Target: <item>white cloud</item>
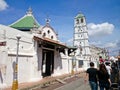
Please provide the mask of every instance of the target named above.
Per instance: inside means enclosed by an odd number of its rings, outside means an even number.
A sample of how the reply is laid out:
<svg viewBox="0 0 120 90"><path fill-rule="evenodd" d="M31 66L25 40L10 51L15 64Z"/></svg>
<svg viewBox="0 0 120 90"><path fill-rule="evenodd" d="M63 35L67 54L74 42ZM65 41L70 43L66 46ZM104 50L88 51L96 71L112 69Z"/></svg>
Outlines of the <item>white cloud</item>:
<svg viewBox="0 0 120 90"><path fill-rule="evenodd" d="M107 22L99 24L89 23L88 26L88 30L89 36L96 37L106 36L107 35L112 34L112 33L114 29L114 25Z"/></svg>
<svg viewBox="0 0 120 90"><path fill-rule="evenodd" d="M117 43L116 43L108 42L110 43L106 43L105 46L107 48L113 48L117 47Z"/></svg>
<svg viewBox="0 0 120 90"><path fill-rule="evenodd" d="M73 38L70 39L66 41L68 42L66 42L68 46L69 45L73 45Z"/></svg>
<svg viewBox="0 0 120 90"><path fill-rule="evenodd" d="M4 1L6 0L0 0L0 11L5 10L8 6L8 4Z"/></svg>
<svg viewBox="0 0 120 90"><path fill-rule="evenodd" d="M68 42L73 42L73 38L72 38L67 41Z"/></svg>
<svg viewBox="0 0 120 90"><path fill-rule="evenodd" d="M120 47L120 40L117 41L117 46Z"/></svg>
<svg viewBox="0 0 120 90"><path fill-rule="evenodd" d="M92 45L101 46L102 44L102 42L100 41L93 41L89 43Z"/></svg>
<svg viewBox="0 0 120 90"><path fill-rule="evenodd" d="M117 44L118 42L117 41L113 42L106 42L104 43L100 41L92 41L94 42L90 42L90 44L95 45L102 48L117 48L118 47Z"/></svg>

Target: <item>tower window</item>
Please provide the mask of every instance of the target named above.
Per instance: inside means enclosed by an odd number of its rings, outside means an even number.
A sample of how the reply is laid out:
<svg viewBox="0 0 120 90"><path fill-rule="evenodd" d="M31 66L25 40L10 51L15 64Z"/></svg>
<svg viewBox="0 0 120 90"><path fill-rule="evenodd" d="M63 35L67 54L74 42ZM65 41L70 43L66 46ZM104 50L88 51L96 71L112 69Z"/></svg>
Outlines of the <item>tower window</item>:
<svg viewBox="0 0 120 90"><path fill-rule="evenodd" d="M81 23L83 23L83 18L81 18Z"/></svg>
<svg viewBox="0 0 120 90"><path fill-rule="evenodd" d="M77 19L76 22L76 24L79 24L79 19Z"/></svg>

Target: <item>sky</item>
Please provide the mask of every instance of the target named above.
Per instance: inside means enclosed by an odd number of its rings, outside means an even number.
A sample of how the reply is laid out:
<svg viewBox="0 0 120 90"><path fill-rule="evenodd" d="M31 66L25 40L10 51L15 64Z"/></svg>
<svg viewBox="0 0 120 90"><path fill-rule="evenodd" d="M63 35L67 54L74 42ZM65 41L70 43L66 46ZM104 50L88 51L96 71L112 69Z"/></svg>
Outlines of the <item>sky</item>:
<svg viewBox="0 0 120 90"><path fill-rule="evenodd" d="M118 54L118 53L120 49L120 0L0 0L0 24L6 25L10 25L11 24L25 15L29 7L31 7L33 11L33 14L36 19L40 24L44 26L46 21L45 21L48 16L50 20L50 24L58 34L59 40L69 45L72 45L73 40L74 26L74 17L77 16L78 13L81 13L85 15L86 19L89 37L89 43L90 45L94 45L102 48L106 48L112 56L113 55Z"/></svg>

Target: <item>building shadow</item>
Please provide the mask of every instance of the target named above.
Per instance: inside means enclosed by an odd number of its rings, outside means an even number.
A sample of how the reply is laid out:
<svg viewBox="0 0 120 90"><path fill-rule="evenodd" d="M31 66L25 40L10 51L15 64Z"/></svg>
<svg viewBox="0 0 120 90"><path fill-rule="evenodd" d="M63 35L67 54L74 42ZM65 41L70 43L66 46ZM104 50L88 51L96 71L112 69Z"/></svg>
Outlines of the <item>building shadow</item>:
<svg viewBox="0 0 120 90"><path fill-rule="evenodd" d="M0 68L0 80L3 85L3 78L2 73Z"/></svg>
<svg viewBox="0 0 120 90"><path fill-rule="evenodd" d="M12 65L13 69L13 80L16 79L15 70L16 62L14 61Z"/></svg>

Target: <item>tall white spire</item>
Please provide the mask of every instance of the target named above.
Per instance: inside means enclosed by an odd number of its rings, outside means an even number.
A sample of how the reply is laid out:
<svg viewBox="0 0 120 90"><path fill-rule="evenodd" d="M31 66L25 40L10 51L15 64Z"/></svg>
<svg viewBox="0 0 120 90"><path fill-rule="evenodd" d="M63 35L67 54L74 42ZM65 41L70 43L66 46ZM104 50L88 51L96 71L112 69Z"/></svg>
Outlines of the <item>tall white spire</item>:
<svg viewBox="0 0 120 90"><path fill-rule="evenodd" d="M77 54L77 55L81 55L81 54L86 58L88 58L90 56L90 52L88 38L88 34L86 22L85 17L82 13L80 13L75 17L74 22L74 41L73 42L74 46L77 46L78 47Z"/></svg>

